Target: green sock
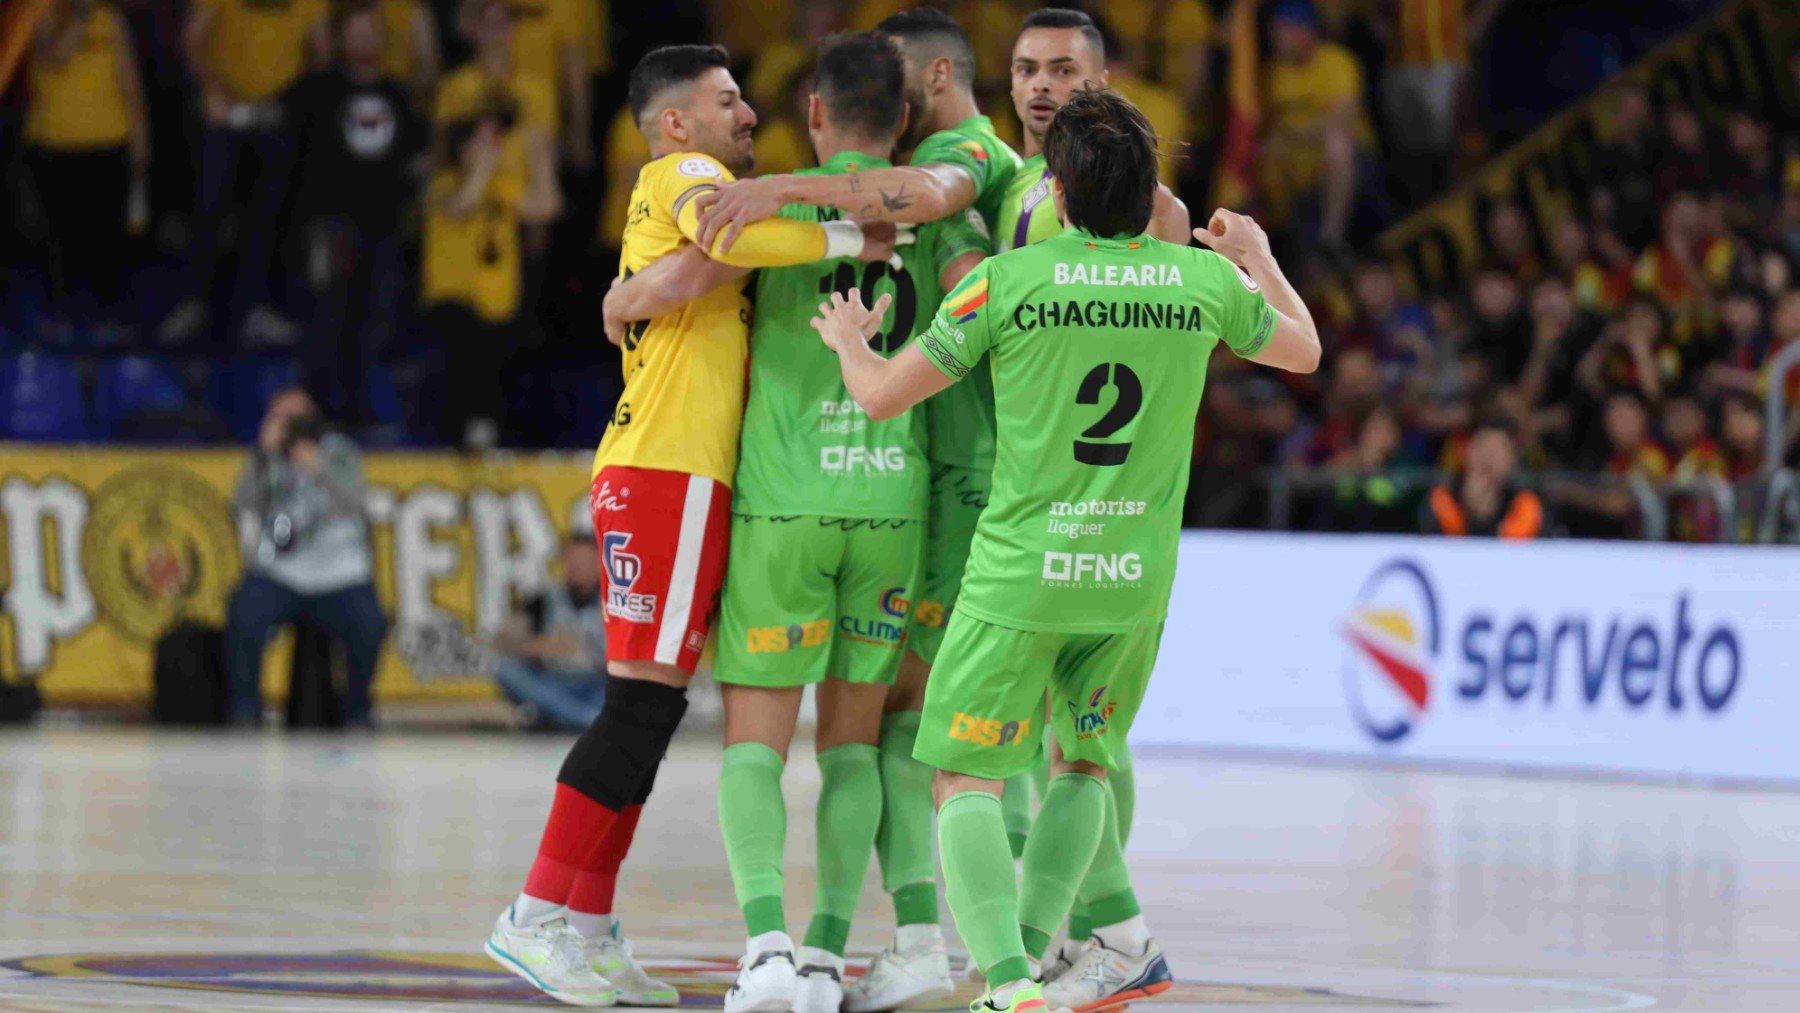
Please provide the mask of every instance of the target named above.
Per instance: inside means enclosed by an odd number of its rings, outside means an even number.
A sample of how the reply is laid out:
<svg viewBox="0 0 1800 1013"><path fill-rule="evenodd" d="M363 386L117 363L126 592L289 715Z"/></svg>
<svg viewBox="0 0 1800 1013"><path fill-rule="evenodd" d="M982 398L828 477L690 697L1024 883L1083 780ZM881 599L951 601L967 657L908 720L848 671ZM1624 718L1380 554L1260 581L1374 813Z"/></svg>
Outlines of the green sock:
<svg viewBox="0 0 1800 1013"><path fill-rule="evenodd" d="M1092 927L1112 925L1138 915L1141 911L1133 890L1124 857L1120 831L1122 805L1117 805L1117 793L1109 792L1104 814L1104 822L1097 847L1078 891L1090 936ZM1071 921L1071 938L1075 937Z"/></svg>
<svg viewBox="0 0 1800 1013"><path fill-rule="evenodd" d="M1051 934L1068 915L1084 871L1088 869L1105 828L1108 810L1106 786L1102 780L1085 774L1065 773L1051 779L1035 826L1024 855L1019 914L1028 957L1041 958Z"/></svg>
<svg viewBox="0 0 1800 1013"><path fill-rule="evenodd" d="M741 743L725 748L719 787L719 821L738 902L744 911L747 935L753 937L771 931L787 931L782 906L783 885L782 860L785 843L786 811L780 783L785 761L774 749L759 743Z"/></svg>
<svg viewBox="0 0 1800 1013"><path fill-rule="evenodd" d="M938 836L948 899L958 930L977 965L984 970L990 987L996 987L1028 976L1029 967L1020 933L1018 891L999 798L986 792L970 791L951 796L938 811Z"/></svg>
<svg viewBox="0 0 1800 1013"><path fill-rule="evenodd" d="M898 925L937 923L936 859L933 835L932 769L912 756L922 716L919 711L889 713L883 720L879 748L879 772L883 802L876 842L876 850L885 890L893 896Z"/></svg>
<svg viewBox="0 0 1800 1013"><path fill-rule="evenodd" d="M877 746L853 743L836 746L817 755L822 781L817 813L817 884L815 912L804 942L842 956L881 818L882 800Z"/></svg>
<svg viewBox="0 0 1800 1013"><path fill-rule="evenodd" d="M1135 776L1132 756L1128 744L1121 741L1114 757L1115 767L1109 771L1107 782L1111 789L1118 819L1118 834L1121 846L1128 843L1134 817L1135 803Z"/></svg>
<svg viewBox="0 0 1800 1013"><path fill-rule="evenodd" d="M1134 816L1135 782L1133 762L1128 744L1122 741L1114 757L1116 766L1109 774L1107 785L1109 789L1112 823L1116 830L1119 855L1119 868L1123 868L1123 849L1128 840ZM1097 898L1118 897L1118 890L1107 891L1108 882L1104 875L1090 892L1085 878L1069 918L1069 939L1082 942L1090 937L1095 924L1109 925L1137 914L1135 894L1131 894L1128 878L1124 886L1127 898L1117 898L1125 903L1112 909L1133 908L1124 917L1095 922L1085 898L1091 894ZM1094 865L1090 865L1090 877L1095 866L1112 863L1109 857L1103 864L1099 856L1111 853L1110 843L1103 837Z"/></svg>
<svg viewBox="0 0 1800 1013"><path fill-rule="evenodd" d="M1022 773L1006 779L1001 799L1003 817L1011 850L1015 859L1023 854L1031 822L1031 794L1032 790L1031 775Z"/></svg>

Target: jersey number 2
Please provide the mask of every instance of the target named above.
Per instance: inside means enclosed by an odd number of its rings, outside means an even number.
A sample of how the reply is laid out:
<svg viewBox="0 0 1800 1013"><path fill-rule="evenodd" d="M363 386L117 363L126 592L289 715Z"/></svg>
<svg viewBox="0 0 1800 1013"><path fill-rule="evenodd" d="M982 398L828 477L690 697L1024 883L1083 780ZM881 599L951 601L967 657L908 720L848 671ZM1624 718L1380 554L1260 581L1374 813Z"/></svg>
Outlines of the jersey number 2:
<svg viewBox="0 0 1800 1013"><path fill-rule="evenodd" d="M1075 399L1078 404L1099 404L1103 390L1110 386L1116 391L1111 407L1073 442L1073 456L1078 463L1096 466L1118 466L1125 462L1132 446L1132 442L1098 442L1113 435L1130 423L1141 410L1143 403L1143 390L1139 377L1130 367L1122 363L1103 363L1096 366L1084 376L1078 388Z"/></svg>

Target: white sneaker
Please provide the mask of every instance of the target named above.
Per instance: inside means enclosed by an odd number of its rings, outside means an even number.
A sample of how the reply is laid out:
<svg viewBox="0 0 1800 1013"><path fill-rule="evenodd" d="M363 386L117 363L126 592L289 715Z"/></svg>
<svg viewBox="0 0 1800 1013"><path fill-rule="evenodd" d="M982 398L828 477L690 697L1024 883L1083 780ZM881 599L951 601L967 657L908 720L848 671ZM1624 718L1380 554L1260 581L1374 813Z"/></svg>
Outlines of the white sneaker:
<svg viewBox="0 0 1800 1013"><path fill-rule="evenodd" d="M885 949L874 958L863 975L844 992L843 1006L844 1013L875 1013L897 1009L918 1001L947 997L955 991L944 941L940 935L927 944L902 950L895 948Z"/></svg>
<svg viewBox="0 0 1800 1013"><path fill-rule="evenodd" d="M1051 957L1042 965L1040 981L1047 985L1064 975L1078 960L1089 944L1087 940L1079 941L1065 938L1060 944L1053 945L1050 950Z"/></svg>
<svg viewBox="0 0 1800 1013"><path fill-rule="evenodd" d="M740 971L736 981L724 997L724 1013L792 1013L795 1007L798 983L791 938L781 932L769 932L749 940L746 956L739 961Z"/></svg>
<svg viewBox="0 0 1800 1013"><path fill-rule="evenodd" d="M615 921L612 934L583 939L583 951L593 970L617 988L619 1004L629 1006L675 1006L680 1004L680 995L673 985L651 977L635 959L630 942L618 935L619 927Z"/></svg>
<svg viewBox="0 0 1800 1013"><path fill-rule="evenodd" d="M593 1007L615 1005L619 993L607 980L595 972L583 951L581 936L568 926L559 908L522 926L514 924L511 905L500 916L484 948L491 958L544 992L566 1004Z"/></svg>
<svg viewBox="0 0 1800 1013"><path fill-rule="evenodd" d="M1161 949L1153 939L1149 940L1140 954L1133 955L1109 948L1100 935L1096 933L1071 967L1053 982L1046 982L1043 996L1052 1012L1089 1013L1158 994L1169 989L1173 982Z"/></svg>
<svg viewBox="0 0 1800 1013"><path fill-rule="evenodd" d="M794 1013L839 1013L844 999L844 990L842 986L843 958L824 949L808 946L800 950Z"/></svg>

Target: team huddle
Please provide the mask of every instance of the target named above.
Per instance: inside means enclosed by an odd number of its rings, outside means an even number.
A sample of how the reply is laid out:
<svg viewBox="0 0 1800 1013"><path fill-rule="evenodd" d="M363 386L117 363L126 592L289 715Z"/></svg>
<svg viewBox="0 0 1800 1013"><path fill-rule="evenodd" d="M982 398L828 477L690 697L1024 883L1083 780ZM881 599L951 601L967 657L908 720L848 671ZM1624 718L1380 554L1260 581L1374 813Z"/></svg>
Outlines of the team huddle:
<svg viewBox="0 0 1800 1013"><path fill-rule="evenodd" d="M947 996L953 988L935 886L941 861L948 905L987 990L974 1011L1106 1010L1166 990L1173 979L1133 892L1122 850L1135 807L1126 737L1149 680L1167 610L1195 420L1213 347L1282 369L1316 369L1318 334L1253 221L1224 210L1191 235L1187 209L1156 181L1156 138L1141 113L1106 87L1104 44L1086 14L1049 8L1028 16L1012 52L1013 99L1025 129L1023 161L976 108L969 40L949 16L923 7L821 45L807 120L819 168L746 180L755 122L718 47L670 46L647 54L631 75L629 106L653 154L631 194L619 281L606 298L607 330L622 346L626 388L595 459L592 509L604 572L609 674L603 710L565 759L542 841L522 892L496 922L486 952L547 993L571 1005L677 1005L677 989L646 975L613 915L613 888L718 613L714 676L726 703L718 818L748 942L726 1013L868 1013ZM807 685L817 701L817 895L799 946L789 934L782 899L787 811L781 783ZM894 942L846 987L843 952L871 851L895 910Z"/></svg>

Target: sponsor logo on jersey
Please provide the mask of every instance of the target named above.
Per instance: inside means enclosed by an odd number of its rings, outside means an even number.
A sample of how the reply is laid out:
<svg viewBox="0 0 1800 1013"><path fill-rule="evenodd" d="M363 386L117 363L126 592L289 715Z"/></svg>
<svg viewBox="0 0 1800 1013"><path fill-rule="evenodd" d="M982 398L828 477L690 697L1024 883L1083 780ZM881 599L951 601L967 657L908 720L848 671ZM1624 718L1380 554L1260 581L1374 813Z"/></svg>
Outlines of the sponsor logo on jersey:
<svg viewBox="0 0 1800 1013"><path fill-rule="evenodd" d="M954 716L949 735L950 739L984 747L1001 747L1023 745L1030 739L1031 719L1003 722L995 719L975 717L958 711Z"/></svg>
<svg viewBox="0 0 1800 1013"><path fill-rule="evenodd" d="M820 469L828 473L841 473L857 471L866 474L900 473L906 469L906 456L903 448L896 447L876 448L853 446L835 445L820 447Z"/></svg>
<svg viewBox="0 0 1800 1013"><path fill-rule="evenodd" d="M1193 304L1161 303L1091 299L1083 301L1067 300L1020 304L1013 310L1013 323L1021 330L1055 327L1068 327L1126 329L1188 330L1198 333L1204 329L1204 317L1201 307Z"/></svg>
<svg viewBox="0 0 1800 1013"><path fill-rule="evenodd" d="M905 635L905 624L876 619L868 619L851 616L844 616L839 618L838 627L839 633L852 641L879 646L898 647Z"/></svg>
<svg viewBox="0 0 1800 1013"><path fill-rule="evenodd" d="M615 492L608 481L603 481L599 487L593 491L591 498L591 513L616 512L626 509L624 501L630 497L630 487L624 487Z"/></svg>
<svg viewBox="0 0 1800 1013"><path fill-rule="evenodd" d="M1256 281L1240 266L1233 264L1241 282L1248 291L1255 293L1260 291L1260 287Z"/></svg>
<svg viewBox="0 0 1800 1013"><path fill-rule="evenodd" d="M973 207L968 207L964 213L966 223L985 240L991 238L988 226L982 215Z"/></svg>
<svg viewBox="0 0 1800 1013"><path fill-rule="evenodd" d="M951 323L962 326L976 319L988 300L988 280L981 277L968 286L958 297L955 303L948 307L946 314Z"/></svg>
<svg viewBox="0 0 1800 1013"><path fill-rule="evenodd" d="M913 605L912 614L912 619L919 624L931 628L941 628L945 625L949 611L944 602L928 599L922 599Z"/></svg>
<svg viewBox="0 0 1800 1013"><path fill-rule="evenodd" d="M1142 580L1141 556L1137 553L1098 553L1045 551L1041 578L1044 583L1078 587L1117 587L1134 585Z"/></svg>
<svg viewBox="0 0 1800 1013"><path fill-rule="evenodd" d="M1433 708L1478 708L1486 701L1502 701L1512 714L1530 697L1539 708L1580 708L1585 712L1659 713L1679 720L1688 709L1714 715L1731 705L1744 673L1743 640L1727 622L1695 628L1688 593L1677 595L1667 627L1644 617L1575 612L1556 616L1500 615L1474 604L1460 613L1448 607L1422 563L1398 557L1379 566L1360 588L1341 629L1346 642L1343 675L1347 704L1355 723L1377 743L1397 743L1419 727ZM1463 672L1451 692L1440 685L1452 652L1459 654Z"/></svg>
<svg viewBox="0 0 1800 1013"><path fill-rule="evenodd" d="M1090 740L1106 734L1110 718L1116 709L1116 703L1105 698L1110 685L1102 685L1091 694L1086 702L1085 708L1072 701L1064 701L1075 729L1077 740Z"/></svg>
<svg viewBox="0 0 1800 1013"><path fill-rule="evenodd" d="M1147 501L1118 499L1110 500L1054 501L1050 504L1050 517L1121 516L1137 516L1147 512Z"/></svg>
<svg viewBox="0 0 1800 1013"><path fill-rule="evenodd" d="M904 596L904 589L899 587L888 588L881 596L879 604L883 613L895 618L903 618L907 616L910 610L910 603Z"/></svg>
<svg viewBox="0 0 1800 1013"><path fill-rule="evenodd" d="M1097 286L1182 286L1183 280L1179 266L1172 264L1126 264L1110 263L1104 264L1056 263L1053 270L1054 283L1058 285L1081 284Z"/></svg>
<svg viewBox="0 0 1800 1013"><path fill-rule="evenodd" d="M1057 519L1053 517L1048 522L1046 533L1065 536L1072 540L1104 534L1107 526L1104 522L1074 522Z"/></svg>
<svg viewBox="0 0 1800 1013"><path fill-rule="evenodd" d="M647 623L654 622L657 599L655 595L633 593L632 589L641 575L641 561L638 556L625 550L633 535L627 532L606 532L602 537L602 559L608 580L606 613L632 622Z"/></svg>
<svg viewBox="0 0 1800 1013"><path fill-rule="evenodd" d="M751 628L747 629L746 650L750 653L784 653L791 650L820 647L828 641L831 627L829 619L821 619L803 623Z"/></svg>
<svg viewBox="0 0 1800 1013"><path fill-rule="evenodd" d="M869 421L864 410L853 400L840 401L827 401L820 404L819 412L821 417L818 427L820 433L841 435L865 431Z"/></svg>
<svg viewBox="0 0 1800 1013"><path fill-rule="evenodd" d="M693 178L720 178L719 168L712 162L704 158L692 157L683 160L677 165L676 170L681 175Z"/></svg>

